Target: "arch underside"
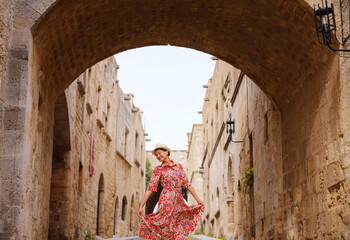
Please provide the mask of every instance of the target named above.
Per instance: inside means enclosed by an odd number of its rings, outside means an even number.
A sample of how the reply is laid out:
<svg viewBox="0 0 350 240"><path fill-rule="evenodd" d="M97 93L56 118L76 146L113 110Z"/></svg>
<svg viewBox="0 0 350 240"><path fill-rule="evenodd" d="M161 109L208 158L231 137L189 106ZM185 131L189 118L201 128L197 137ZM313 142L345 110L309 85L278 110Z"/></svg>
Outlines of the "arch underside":
<svg viewBox="0 0 350 240"><path fill-rule="evenodd" d="M321 67L333 54L318 43L315 34L312 9L304 2L294 0L254 1L226 1L204 0L200 1L180 0L157 0L145 2L140 0L126 0L74 1L62 0L56 2L48 11L43 14L32 29L35 44L42 68L49 83L58 88L57 95L65 88L82 72L99 61L119 52L140 47L156 45L172 45L195 49L215 56L239 68L259 85L273 100L280 108L294 98L303 86L305 81L316 73Z"/></svg>

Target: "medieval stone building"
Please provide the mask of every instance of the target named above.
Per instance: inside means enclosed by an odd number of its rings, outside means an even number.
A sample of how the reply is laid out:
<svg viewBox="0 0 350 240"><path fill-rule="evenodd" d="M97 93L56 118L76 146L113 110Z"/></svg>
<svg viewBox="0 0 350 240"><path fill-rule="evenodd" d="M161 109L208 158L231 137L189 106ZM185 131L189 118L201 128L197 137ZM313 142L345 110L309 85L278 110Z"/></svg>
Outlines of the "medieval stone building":
<svg viewBox="0 0 350 240"><path fill-rule="evenodd" d="M279 137L280 131L280 116L277 109L260 89L248 78L241 71L218 59L215 69L214 74L205 87L207 88L202 112L203 120L202 126L195 126L191 135L196 134L202 142L202 149L197 151L196 162L187 164L196 166L194 174L200 170L202 177L202 182L198 174L196 179L198 187L203 186L203 198L206 207L202 219L202 229L204 233L219 237L223 237L236 239L240 236L251 237L259 236L258 239L266 239L271 226L264 226L264 221L271 221L277 208L283 206L270 206L274 203L271 199L278 197L277 186L283 182L279 175L281 171L275 164L275 159L281 158ZM241 179L245 177L245 171L254 168L254 176L255 184L251 186L245 186ZM234 121L234 133L231 137L227 132L227 123L230 119ZM272 183L264 187L259 185L263 180ZM277 224L272 227L277 228L275 235L279 235ZM188 156L192 156L190 147Z"/></svg>
<svg viewBox="0 0 350 240"><path fill-rule="evenodd" d="M312 238L320 235L331 237L342 236L346 239L350 233L347 221L343 216L349 216L349 202L347 198L349 187L346 182L350 175L343 166L347 166L347 160L338 158L341 152L333 148L332 139L323 129L319 129L319 141L324 142L329 141L330 145L315 156L317 161L313 163L297 162L306 154L310 154L314 151L317 143L313 143L313 148L306 146L294 152L296 158L282 160L282 140L281 115L280 111L267 95L241 71L218 59L215 69L214 74L205 87L207 88L202 112L203 116L203 125L195 125L190 136L188 166L194 167L188 171L195 189L203 187L203 198L205 205L205 210L201 222L201 230L206 234L233 239L297 239ZM234 121L234 130L231 136L227 131L227 121ZM291 172L296 164L300 164L298 172ZM295 213L295 218L289 219L289 215ZM198 142L203 143L200 149ZM283 218L289 220L284 223ZM249 180L253 181L251 185Z"/></svg>
<svg viewBox="0 0 350 240"><path fill-rule="evenodd" d="M144 190L145 140L142 119L142 112L133 105L131 94L124 94L118 85L117 74L118 65L112 56L88 69L59 96L55 104L52 158L52 167L51 186L47 186L50 201L44 196L33 195L32 203L36 209L49 212L49 228L48 239L83 239L88 232L104 237L110 237L114 235L125 236L137 234L139 225L137 211L140 195ZM50 147L49 141L45 147ZM39 126L38 131L43 130ZM35 155L35 159L40 157Z"/></svg>
<svg viewBox="0 0 350 240"><path fill-rule="evenodd" d="M203 129L202 124L194 124L191 133L188 133L188 146L187 163L188 167L187 170L187 174L188 178L195 190L200 199L205 203L204 199L203 174L202 162L203 156ZM197 226L194 232L197 233L204 233L203 222L203 216L201 220ZM196 200L192 196L191 194L188 194L188 201L189 205L197 204Z"/></svg>

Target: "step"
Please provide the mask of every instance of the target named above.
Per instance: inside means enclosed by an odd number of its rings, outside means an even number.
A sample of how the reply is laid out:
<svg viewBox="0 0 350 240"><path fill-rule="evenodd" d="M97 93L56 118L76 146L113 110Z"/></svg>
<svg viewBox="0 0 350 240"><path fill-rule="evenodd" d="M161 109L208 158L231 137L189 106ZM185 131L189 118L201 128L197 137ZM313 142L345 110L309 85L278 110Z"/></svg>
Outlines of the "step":
<svg viewBox="0 0 350 240"><path fill-rule="evenodd" d="M208 237L203 235L192 235L191 238L198 240L217 240L217 238Z"/></svg>

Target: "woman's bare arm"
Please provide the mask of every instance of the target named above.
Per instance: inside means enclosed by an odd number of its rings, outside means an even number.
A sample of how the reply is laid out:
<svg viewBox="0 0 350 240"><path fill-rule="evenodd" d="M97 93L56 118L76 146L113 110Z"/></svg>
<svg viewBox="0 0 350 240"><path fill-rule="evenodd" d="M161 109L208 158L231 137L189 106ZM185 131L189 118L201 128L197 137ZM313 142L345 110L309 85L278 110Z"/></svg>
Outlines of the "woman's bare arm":
<svg viewBox="0 0 350 240"><path fill-rule="evenodd" d="M192 195L194 197L198 204L200 204L204 206L204 204L198 196L195 191L192 185L190 185L187 189Z"/></svg>
<svg viewBox="0 0 350 240"><path fill-rule="evenodd" d="M140 205L140 207L138 211L138 216L140 217L142 216L143 208L149 198L152 193L152 191L148 190L146 190L146 191Z"/></svg>

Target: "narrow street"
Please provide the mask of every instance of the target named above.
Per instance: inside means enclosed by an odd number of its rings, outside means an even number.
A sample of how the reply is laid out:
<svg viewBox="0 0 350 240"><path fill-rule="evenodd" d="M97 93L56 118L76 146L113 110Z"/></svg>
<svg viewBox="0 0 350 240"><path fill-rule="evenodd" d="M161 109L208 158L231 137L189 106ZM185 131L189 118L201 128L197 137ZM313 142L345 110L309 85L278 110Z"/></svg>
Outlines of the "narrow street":
<svg viewBox="0 0 350 240"><path fill-rule="evenodd" d="M157 0L153 1L129 0L75 1L63 0L0 0L0 240L125 239L140 239L139 237L170 239L193 235L189 239L223 239L232 240L299 239L350 240L350 0L328 1L321 0L227 1L205 0ZM140 219L140 212L145 215L156 214ZM174 54L168 54L169 47Z"/></svg>

